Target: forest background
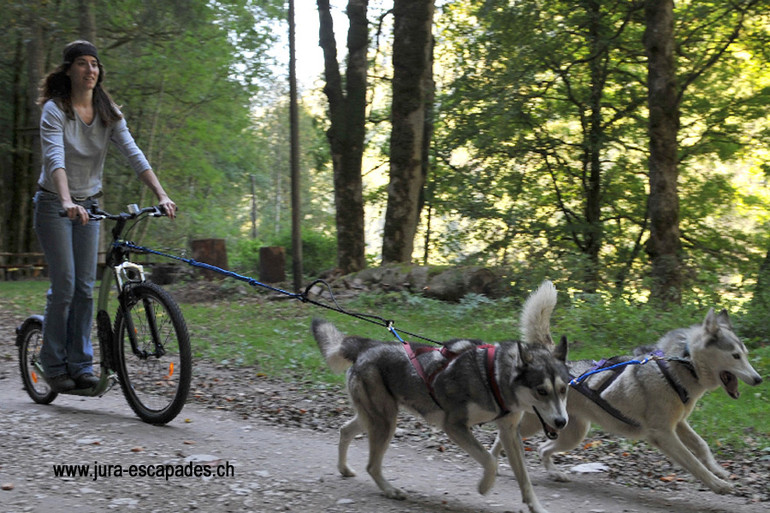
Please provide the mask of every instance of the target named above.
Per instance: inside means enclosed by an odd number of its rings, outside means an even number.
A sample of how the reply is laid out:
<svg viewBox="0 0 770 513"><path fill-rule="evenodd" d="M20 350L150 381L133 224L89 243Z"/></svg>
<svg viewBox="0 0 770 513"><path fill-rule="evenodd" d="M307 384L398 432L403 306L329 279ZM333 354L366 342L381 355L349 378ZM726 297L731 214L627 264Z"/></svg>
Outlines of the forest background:
<svg viewBox="0 0 770 513"><path fill-rule="evenodd" d="M344 273L391 262L504 268L513 292L529 291L545 276L576 297L641 304L651 301L725 306L740 313L742 335L766 344L770 301L770 162L767 106L770 99L770 4L769 0L635 1L535 1L469 0L461 2L352 0L338 3L299 1L296 9L317 11L325 73L300 89L299 122L304 271L310 278L336 266ZM287 74L275 57L286 53L286 4L276 0L169 1L127 0L71 0L27 2L2 0L0 89L6 99L0 107L0 252L38 251L30 217L39 169L37 86L40 77L59 63L62 45L80 37L96 42L106 69L106 86L121 106L134 136L183 213L170 229L144 230L135 237L144 244L184 253L195 238L226 238L231 268L254 274L259 246L290 245L289 110ZM106 208L152 201L117 152L111 153L105 169ZM404 134L415 136L403 150Z"/></svg>

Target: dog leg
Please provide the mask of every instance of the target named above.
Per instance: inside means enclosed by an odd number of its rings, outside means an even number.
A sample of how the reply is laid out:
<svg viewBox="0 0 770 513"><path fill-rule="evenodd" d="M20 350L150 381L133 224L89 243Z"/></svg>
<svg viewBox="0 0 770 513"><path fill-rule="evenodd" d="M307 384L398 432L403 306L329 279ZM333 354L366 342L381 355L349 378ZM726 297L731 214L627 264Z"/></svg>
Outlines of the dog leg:
<svg viewBox="0 0 770 513"><path fill-rule="evenodd" d="M354 477L356 474L354 470L347 465L347 454L349 446L353 439L358 435L364 432L363 428L360 423L357 415L340 428L339 434L340 434L338 450L338 469L342 476L347 477Z"/></svg>
<svg viewBox="0 0 770 513"><path fill-rule="evenodd" d="M677 425L676 432L680 439L689 450L710 470L717 476L724 479L728 479L731 474L719 464L714 457L706 441L699 436L685 420Z"/></svg>
<svg viewBox="0 0 770 513"><path fill-rule="evenodd" d="M518 432L517 426L522 413L515 413L505 417L497 422L499 429L498 435L505 450L517 481L519 485L522 497L522 501L529 507L531 513L547 513L538 500L536 496L525 464L523 447Z"/></svg>
<svg viewBox="0 0 770 513"><path fill-rule="evenodd" d="M650 443L659 449L670 458L708 486L714 492L720 494L725 494L730 493L733 489L733 485L716 476L699 460L695 456L682 442L678 437L676 433L672 430L663 432L659 431L650 433L648 436Z"/></svg>
<svg viewBox="0 0 770 513"><path fill-rule="evenodd" d="M385 417L379 418L374 422L370 421L366 423L368 427L367 431L369 438L369 461L367 467L368 472L378 486L389 499L403 500L407 496L400 490L392 486L382 474L382 464L385 453L395 432L397 409L394 415L388 418Z"/></svg>
<svg viewBox="0 0 770 513"><path fill-rule="evenodd" d="M382 473L382 464L385 453L394 434L399 410L397 400L391 395L385 392L387 388L378 369L374 367L366 367L354 366L348 373L348 391L356 413L357 427L352 421L347 424L341 433L341 444L345 441L345 437L351 438L363 430L368 435L369 449L369 458L366 470L387 498L405 500L405 494L391 485L384 477Z"/></svg>
<svg viewBox="0 0 770 513"><path fill-rule="evenodd" d="M587 434L591 423L571 415L568 424L560 433L557 440L549 440L540 445L538 452L542 462L550 478L558 482L569 482L571 478L564 472L559 470L553 461L553 454L569 451L577 447ZM526 413L519 427L521 436L526 437L534 434L541 428L536 416ZM490 452L498 459L503 448L499 433ZM534 418L534 424L529 422Z"/></svg>
<svg viewBox="0 0 770 513"><path fill-rule="evenodd" d="M483 467L483 476L478 486L478 490L481 495L486 494L493 486L496 478L497 462L495 457L488 451L484 447L473 435L465 423L454 423L447 421L444 426L445 431L451 440L464 450Z"/></svg>
<svg viewBox="0 0 770 513"><path fill-rule="evenodd" d="M549 440L540 445L538 452L542 462L550 478L555 481L560 482L570 482L569 476L558 468L553 461L553 455L558 453L570 451L579 445L581 441L585 438L590 428L590 422L573 415L571 416L567 425L559 434L558 438L554 440Z"/></svg>

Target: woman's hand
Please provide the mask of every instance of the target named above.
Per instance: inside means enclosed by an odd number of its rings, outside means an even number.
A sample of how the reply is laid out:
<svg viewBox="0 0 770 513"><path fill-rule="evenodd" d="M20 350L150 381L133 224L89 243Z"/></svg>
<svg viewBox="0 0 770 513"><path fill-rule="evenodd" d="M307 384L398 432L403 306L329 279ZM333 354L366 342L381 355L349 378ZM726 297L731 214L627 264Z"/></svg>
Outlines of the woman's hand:
<svg viewBox="0 0 770 513"><path fill-rule="evenodd" d="M88 213L84 207L75 203L70 200L67 201L63 200L62 203L62 208L66 211L68 219L74 220L79 217L80 219L80 224L84 225L88 224L89 220Z"/></svg>
<svg viewBox="0 0 770 513"><path fill-rule="evenodd" d="M175 203L166 195L160 197L159 205L165 212L170 219L175 219L176 213L177 208Z"/></svg>

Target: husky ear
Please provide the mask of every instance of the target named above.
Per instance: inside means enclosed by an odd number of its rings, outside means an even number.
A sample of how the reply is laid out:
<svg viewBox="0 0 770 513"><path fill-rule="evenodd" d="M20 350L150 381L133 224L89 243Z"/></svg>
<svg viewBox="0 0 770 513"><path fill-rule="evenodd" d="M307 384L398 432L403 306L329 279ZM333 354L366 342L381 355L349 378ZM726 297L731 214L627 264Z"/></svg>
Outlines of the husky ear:
<svg viewBox="0 0 770 513"><path fill-rule="evenodd" d="M718 323L727 327L731 330L733 330L733 328L727 310L723 308L719 313L717 316L717 321Z"/></svg>
<svg viewBox="0 0 770 513"><path fill-rule="evenodd" d="M533 362L533 358L525 344L524 345L521 341L517 341L519 357L524 365L529 365Z"/></svg>
<svg viewBox="0 0 770 513"><path fill-rule="evenodd" d="M708 334L712 335L716 334L719 329L719 325L713 308L710 308L703 322L703 327Z"/></svg>
<svg viewBox="0 0 770 513"><path fill-rule="evenodd" d="M568 341L566 336L562 335L559 345L555 347L553 353L554 357L563 362L566 363L568 354Z"/></svg>

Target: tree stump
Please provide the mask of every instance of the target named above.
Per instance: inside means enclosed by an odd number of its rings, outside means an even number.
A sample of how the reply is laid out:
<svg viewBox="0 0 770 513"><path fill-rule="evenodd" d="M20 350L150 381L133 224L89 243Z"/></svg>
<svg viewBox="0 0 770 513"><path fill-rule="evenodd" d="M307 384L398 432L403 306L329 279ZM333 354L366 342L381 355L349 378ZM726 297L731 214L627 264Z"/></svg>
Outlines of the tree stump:
<svg viewBox="0 0 770 513"><path fill-rule="evenodd" d="M226 245L224 239L201 239L192 241L192 249L193 259L199 262L206 263L224 269L228 268ZM202 274L207 280L222 279L225 276L217 272L203 269Z"/></svg>
<svg viewBox="0 0 770 513"><path fill-rule="evenodd" d="M286 277L285 272L285 248L278 246L272 247L261 247L259 253L259 271L260 281L267 283L277 283L285 281Z"/></svg>

